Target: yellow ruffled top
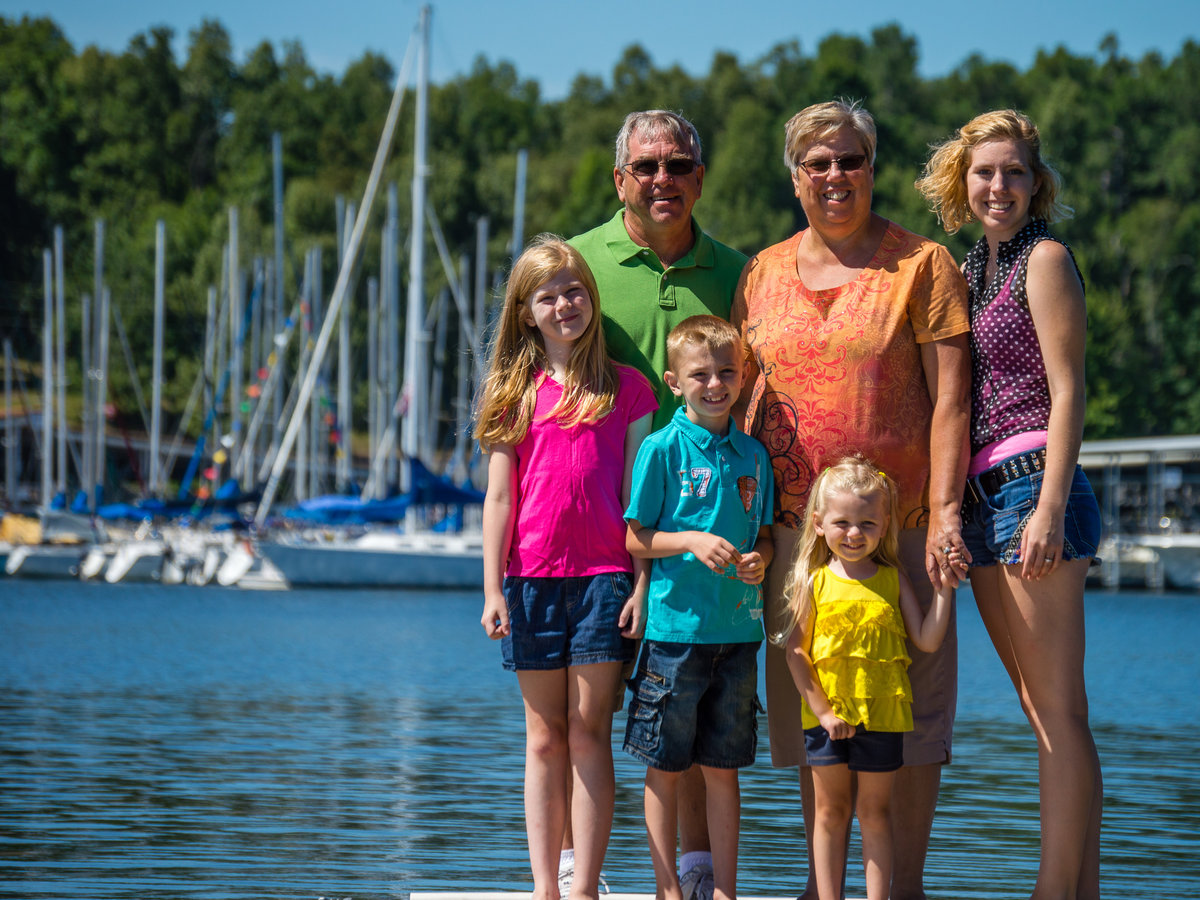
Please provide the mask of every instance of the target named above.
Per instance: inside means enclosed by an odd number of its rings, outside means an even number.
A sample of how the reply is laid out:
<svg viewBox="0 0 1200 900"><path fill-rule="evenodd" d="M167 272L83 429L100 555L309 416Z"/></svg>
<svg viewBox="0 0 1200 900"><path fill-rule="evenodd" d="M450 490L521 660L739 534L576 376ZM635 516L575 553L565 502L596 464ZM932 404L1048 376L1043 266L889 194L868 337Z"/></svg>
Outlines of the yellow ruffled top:
<svg viewBox="0 0 1200 900"><path fill-rule="evenodd" d="M897 570L881 565L874 576L862 581L843 579L824 566L813 578L813 606L815 615L810 653L819 680L836 714L848 723L874 731L895 732L912 730L911 688L906 669L911 661L907 650L905 626L899 608L899 578ZM803 706L803 728L811 728L820 724L807 703Z"/></svg>

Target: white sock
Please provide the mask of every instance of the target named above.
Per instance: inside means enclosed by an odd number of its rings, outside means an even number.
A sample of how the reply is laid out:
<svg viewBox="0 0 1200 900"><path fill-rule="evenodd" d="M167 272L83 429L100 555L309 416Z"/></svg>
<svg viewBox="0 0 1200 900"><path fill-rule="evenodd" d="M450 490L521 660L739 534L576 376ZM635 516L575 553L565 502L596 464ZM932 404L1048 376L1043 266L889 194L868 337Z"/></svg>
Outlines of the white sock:
<svg viewBox="0 0 1200 900"><path fill-rule="evenodd" d="M679 866L679 870L681 874L685 873L698 866L702 866L712 871L712 854L708 851L688 851L682 855Z"/></svg>
<svg viewBox="0 0 1200 900"><path fill-rule="evenodd" d="M560 850L560 857L559 868L560 872L569 867L573 867L574 863L574 853L573 849Z"/></svg>

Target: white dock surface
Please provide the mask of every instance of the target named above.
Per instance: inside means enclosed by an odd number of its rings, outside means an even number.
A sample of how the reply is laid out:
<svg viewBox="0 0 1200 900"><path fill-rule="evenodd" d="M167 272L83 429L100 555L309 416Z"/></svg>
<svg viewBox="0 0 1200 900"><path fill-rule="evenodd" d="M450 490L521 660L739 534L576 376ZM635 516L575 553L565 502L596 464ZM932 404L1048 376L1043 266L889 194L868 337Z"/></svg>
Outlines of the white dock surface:
<svg viewBox="0 0 1200 900"><path fill-rule="evenodd" d="M476 892L453 891L447 892L414 892L409 893L409 900L529 900L529 892L514 891ZM602 900L654 900L654 892L648 893L616 893L600 894ZM739 900L796 900L796 895L792 894L786 897L739 896ZM855 898L847 898L847 900L855 900Z"/></svg>

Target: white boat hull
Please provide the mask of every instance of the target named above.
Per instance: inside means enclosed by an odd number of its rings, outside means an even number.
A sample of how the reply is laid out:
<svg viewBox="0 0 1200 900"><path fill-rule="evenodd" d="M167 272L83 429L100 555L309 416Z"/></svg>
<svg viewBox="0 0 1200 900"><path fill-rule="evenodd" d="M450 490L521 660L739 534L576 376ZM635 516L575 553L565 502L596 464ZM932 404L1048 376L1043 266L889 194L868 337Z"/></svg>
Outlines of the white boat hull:
<svg viewBox="0 0 1200 900"><path fill-rule="evenodd" d="M8 575L26 578L68 579L77 577L81 563L91 548L91 545L20 545L13 548L6 561L5 570Z"/></svg>
<svg viewBox="0 0 1200 900"><path fill-rule="evenodd" d="M128 582L146 582L159 580L163 565L165 546L161 540L131 540L120 545L105 569L105 579L107 583Z"/></svg>
<svg viewBox="0 0 1200 900"><path fill-rule="evenodd" d="M407 587L468 590L482 589L483 580L482 544L480 539L451 535L368 535L357 541L300 541L280 540L259 542L259 551L278 568L291 585L372 588Z"/></svg>

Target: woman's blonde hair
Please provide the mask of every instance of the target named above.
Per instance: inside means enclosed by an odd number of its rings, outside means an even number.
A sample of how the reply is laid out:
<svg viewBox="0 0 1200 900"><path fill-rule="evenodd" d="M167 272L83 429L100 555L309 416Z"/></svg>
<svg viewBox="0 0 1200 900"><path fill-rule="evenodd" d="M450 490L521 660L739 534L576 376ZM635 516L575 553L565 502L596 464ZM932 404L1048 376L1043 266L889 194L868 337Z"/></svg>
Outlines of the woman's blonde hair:
<svg viewBox="0 0 1200 900"><path fill-rule="evenodd" d="M932 146L932 152L921 177L913 184L926 199L948 233L954 234L964 225L974 220L968 201L966 179L973 149L979 144L1000 140L1010 140L1022 143L1026 147L1035 179L1035 192L1031 198L1030 216L1052 222L1071 216L1074 211L1058 199L1062 189L1062 179L1058 172L1042 158L1040 134L1037 127L1029 117L1015 110L1006 109L988 112L975 117L959 129L954 136L941 144Z"/></svg>
<svg viewBox="0 0 1200 900"><path fill-rule="evenodd" d="M875 162L877 139L876 127L872 115L862 106L860 101L840 99L811 105L797 113L789 120L785 127L784 162L794 176L801 161L800 154L813 143L829 138L845 127L855 132L871 165Z"/></svg>
<svg viewBox="0 0 1200 900"><path fill-rule="evenodd" d="M543 234L534 239L514 264L507 284L504 303L495 332L488 373L480 389L474 435L486 452L495 444L517 444L525 438L533 418L540 372L547 364L544 341L536 325L525 321L529 298L540 286L565 269L581 281L591 298L591 320L573 345L565 376L563 395L550 414L565 428L599 420L612 410L618 385L617 371L608 356L601 326L600 298L594 277L579 251L554 234Z"/></svg>
<svg viewBox="0 0 1200 900"><path fill-rule="evenodd" d="M882 493L887 519L882 538L872 557L874 563L900 569L898 531L898 491L894 481L870 461L859 455L843 458L820 473L812 486L806 506L800 541L784 589L787 606L779 632L771 637L776 644L784 644L793 630L803 624L812 609L812 576L832 559L833 554L823 536L816 532L816 520L825 514L829 497L846 492L862 498Z"/></svg>

